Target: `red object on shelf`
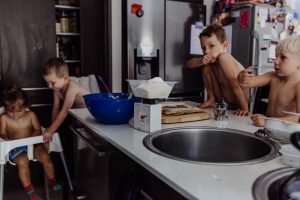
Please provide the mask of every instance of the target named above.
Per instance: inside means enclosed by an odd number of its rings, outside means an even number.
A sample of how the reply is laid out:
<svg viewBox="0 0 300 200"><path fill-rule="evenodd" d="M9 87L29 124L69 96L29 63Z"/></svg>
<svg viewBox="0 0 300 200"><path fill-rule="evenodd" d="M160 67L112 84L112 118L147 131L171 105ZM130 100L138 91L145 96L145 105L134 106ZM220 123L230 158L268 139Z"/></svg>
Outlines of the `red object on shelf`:
<svg viewBox="0 0 300 200"><path fill-rule="evenodd" d="M131 7L131 14L136 14L138 10L142 9L142 5L140 4L132 4Z"/></svg>

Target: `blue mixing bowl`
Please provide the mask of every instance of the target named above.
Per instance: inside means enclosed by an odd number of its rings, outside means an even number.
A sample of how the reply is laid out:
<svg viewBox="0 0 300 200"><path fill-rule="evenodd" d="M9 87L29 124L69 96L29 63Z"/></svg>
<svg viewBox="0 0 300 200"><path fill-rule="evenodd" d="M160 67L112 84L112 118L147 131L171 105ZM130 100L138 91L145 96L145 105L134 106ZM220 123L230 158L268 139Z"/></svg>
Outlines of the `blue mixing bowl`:
<svg viewBox="0 0 300 200"><path fill-rule="evenodd" d="M122 124L126 123L133 117L134 111L134 103L138 98L132 97L128 99L129 95L128 93L94 93L88 94L83 96L87 107L89 111L100 123L112 125Z"/></svg>

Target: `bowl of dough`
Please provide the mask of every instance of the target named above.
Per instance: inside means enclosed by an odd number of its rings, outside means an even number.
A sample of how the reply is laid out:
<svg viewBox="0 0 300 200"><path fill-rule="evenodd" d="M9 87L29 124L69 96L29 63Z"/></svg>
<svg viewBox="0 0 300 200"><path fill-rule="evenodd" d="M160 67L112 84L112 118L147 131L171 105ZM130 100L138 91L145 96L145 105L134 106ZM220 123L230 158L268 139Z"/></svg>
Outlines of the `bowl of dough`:
<svg viewBox="0 0 300 200"><path fill-rule="evenodd" d="M165 81L164 81L159 77L155 77L155 78L148 80L127 80L129 83L131 89L135 97L138 97L148 99L164 99L168 98L174 86L177 82Z"/></svg>

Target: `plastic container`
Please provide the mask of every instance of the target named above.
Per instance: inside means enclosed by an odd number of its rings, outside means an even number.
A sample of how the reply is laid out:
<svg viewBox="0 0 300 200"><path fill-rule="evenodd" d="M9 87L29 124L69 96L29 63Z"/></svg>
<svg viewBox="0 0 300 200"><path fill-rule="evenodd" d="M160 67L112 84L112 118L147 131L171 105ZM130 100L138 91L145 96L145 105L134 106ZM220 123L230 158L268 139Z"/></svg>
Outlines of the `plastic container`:
<svg viewBox="0 0 300 200"><path fill-rule="evenodd" d="M280 148L280 153L282 154L281 158L283 163L290 166L299 168L300 166L300 154L299 150L294 147L293 145L289 144L285 145L282 145L281 150Z"/></svg>
<svg viewBox="0 0 300 200"><path fill-rule="evenodd" d="M287 121L271 118L266 118L265 120L265 124L264 129L272 133L272 135L280 140L285 141L289 141L290 137L290 135L294 132L300 131L300 124L295 123Z"/></svg>
<svg viewBox="0 0 300 200"><path fill-rule="evenodd" d="M148 94L139 90L139 86L144 83L149 82L149 80L127 80L134 95L134 96L149 99L167 99L170 94L174 86L177 82L164 81L162 82L156 82L154 87L150 89L152 89L152 91L158 90L156 89L159 88L159 84L166 84L169 86L165 91L159 92L155 92L155 94ZM156 87L158 87L157 88L153 88Z"/></svg>
<svg viewBox="0 0 300 200"><path fill-rule="evenodd" d="M134 115L134 102L139 100L138 98L130 97L128 93L91 93L93 94L84 95L83 97L85 101L87 107L89 111L100 123L114 125L127 123Z"/></svg>

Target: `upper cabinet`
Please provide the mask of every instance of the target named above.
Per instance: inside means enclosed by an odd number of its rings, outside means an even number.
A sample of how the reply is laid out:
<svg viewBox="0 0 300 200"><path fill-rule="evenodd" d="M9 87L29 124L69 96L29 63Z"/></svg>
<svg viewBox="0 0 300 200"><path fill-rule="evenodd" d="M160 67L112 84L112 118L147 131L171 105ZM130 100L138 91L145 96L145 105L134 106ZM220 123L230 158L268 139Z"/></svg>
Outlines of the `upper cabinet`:
<svg viewBox="0 0 300 200"><path fill-rule="evenodd" d="M61 58L68 64L70 75L75 76L82 76L81 54L81 50L80 46L81 42L80 31L80 5L79 1L69 0L59 0L55 2L56 22L55 26L56 28L56 56Z"/></svg>

